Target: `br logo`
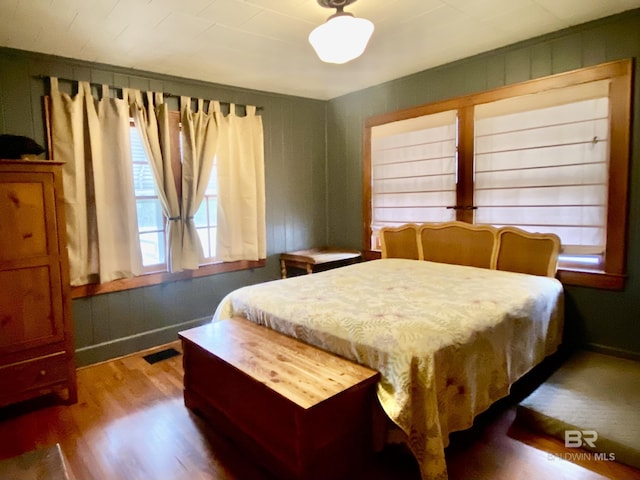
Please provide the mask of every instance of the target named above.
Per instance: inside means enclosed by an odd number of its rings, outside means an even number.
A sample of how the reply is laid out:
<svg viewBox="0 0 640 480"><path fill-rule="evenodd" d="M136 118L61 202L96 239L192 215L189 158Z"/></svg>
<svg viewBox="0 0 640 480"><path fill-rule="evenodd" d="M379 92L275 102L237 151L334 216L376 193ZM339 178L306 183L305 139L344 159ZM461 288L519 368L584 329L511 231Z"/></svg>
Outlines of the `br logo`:
<svg viewBox="0 0 640 480"><path fill-rule="evenodd" d="M578 430L565 430L565 447L576 448L587 446L592 448L596 448L595 443L598 438L597 432L593 430L586 430L582 431Z"/></svg>

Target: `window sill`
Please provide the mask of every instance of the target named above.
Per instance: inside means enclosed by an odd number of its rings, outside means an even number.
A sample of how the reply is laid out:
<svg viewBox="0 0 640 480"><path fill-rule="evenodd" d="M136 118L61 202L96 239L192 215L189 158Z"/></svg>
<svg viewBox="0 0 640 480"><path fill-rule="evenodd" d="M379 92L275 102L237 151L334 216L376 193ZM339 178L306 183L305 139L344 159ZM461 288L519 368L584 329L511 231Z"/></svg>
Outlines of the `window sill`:
<svg viewBox="0 0 640 480"><path fill-rule="evenodd" d="M571 269L559 269L557 273L557 278L565 285L588 287L609 290L624 290L626 279L626 275L609 273L602 271L594 271Z"/></svg>
<svg viewBox="0 0 640 480"><path fill-rule="evenodd" d="M73 299L137 288L171 282L207 276L216 274L248 269L264 267L266 262L262 259L257 261L249 261L221 262L203 266L196 270L186 270L176 273L162 272L138 276L133 278L121 279L101 284L93 284L71 287L71 296Z"/></svg>

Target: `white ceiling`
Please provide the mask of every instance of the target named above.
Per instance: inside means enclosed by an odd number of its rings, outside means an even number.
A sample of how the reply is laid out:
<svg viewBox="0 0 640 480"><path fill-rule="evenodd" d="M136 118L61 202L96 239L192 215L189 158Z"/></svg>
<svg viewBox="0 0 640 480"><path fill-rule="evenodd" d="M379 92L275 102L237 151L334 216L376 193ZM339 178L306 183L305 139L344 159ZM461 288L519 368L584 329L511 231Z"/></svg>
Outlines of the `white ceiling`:
<svg viewBox="0 0 640 480"><path fill-rule="evenodd" d="M375 25L374 34L363 56L345 65L324 64L316 56L307 40L309 32L335 11L319 6L316 0L0 0L0 45L9 47L259 90L320 99L328 99L478 53L598 18L640 7L640 0L360 0L344 9L356 16L370 19Z"/></svg>

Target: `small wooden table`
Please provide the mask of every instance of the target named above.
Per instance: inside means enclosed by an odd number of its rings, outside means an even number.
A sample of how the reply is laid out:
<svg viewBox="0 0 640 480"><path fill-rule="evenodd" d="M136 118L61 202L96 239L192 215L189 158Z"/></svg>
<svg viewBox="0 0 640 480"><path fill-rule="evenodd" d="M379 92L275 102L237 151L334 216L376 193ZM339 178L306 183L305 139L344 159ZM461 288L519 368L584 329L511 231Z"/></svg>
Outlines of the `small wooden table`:
<svg viewBox="0 0 640 480"><path fill-rule="evenodd" d="M322 247L283 253L280 255L281 277L287 278L287 268L290 267L306 270L307 274L311 274L319 268L332 268L358 262L361 256L361 252L357 250L334 248L336 247Z"/></svg>
<svg viewBox="0 0 640 480"><path fill-rule="evenodd" d="M184 379L184 399L187 407L200 413L220 432L231 438L246 452L281 479L314 480L353 478L354 471L358 471L372 451L371 423L378 372L346 360L242 318L233 318L180 332L183 345Z"/></svg>

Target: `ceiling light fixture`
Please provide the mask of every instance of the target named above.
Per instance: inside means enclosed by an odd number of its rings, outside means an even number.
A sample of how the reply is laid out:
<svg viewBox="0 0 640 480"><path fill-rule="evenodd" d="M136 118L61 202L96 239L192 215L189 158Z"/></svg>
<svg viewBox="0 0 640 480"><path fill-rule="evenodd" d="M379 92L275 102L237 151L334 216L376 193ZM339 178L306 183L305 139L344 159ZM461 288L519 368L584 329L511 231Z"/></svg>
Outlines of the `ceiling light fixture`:
<svg viewBox="0 0 640 480"><path fill-rule="evenodd" d="M371 21L360 18L356 18L350 13L342 11L344 7L357 0L317 0L318 4L327 8L336 8L336 13L328 18L325 23L315 28L309 35L309 41L321 60L328 63L343 64L358 57L363 53L375 27Z"/></svg>

